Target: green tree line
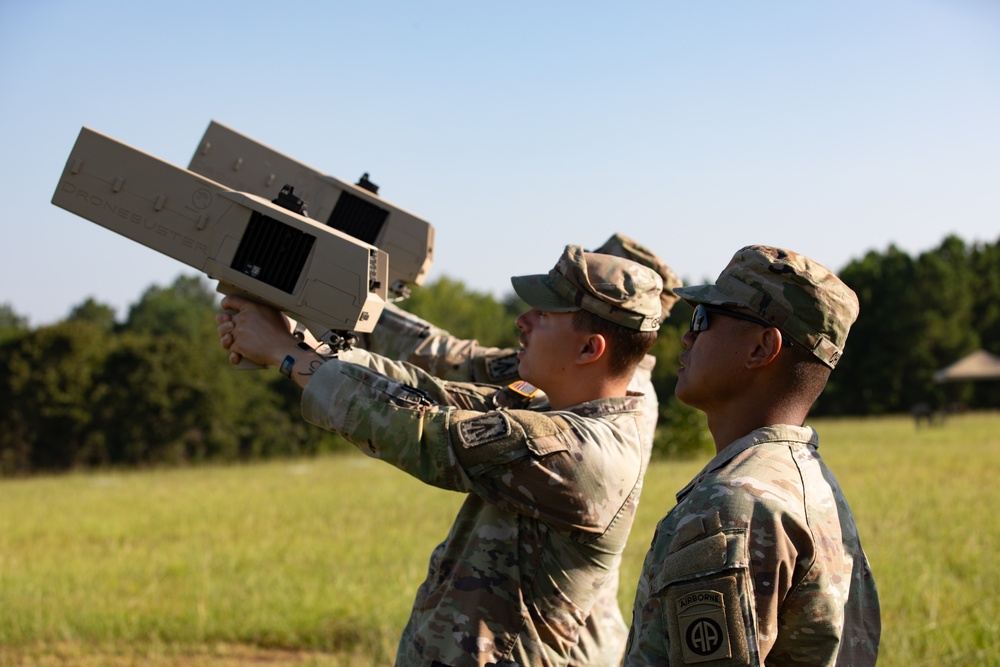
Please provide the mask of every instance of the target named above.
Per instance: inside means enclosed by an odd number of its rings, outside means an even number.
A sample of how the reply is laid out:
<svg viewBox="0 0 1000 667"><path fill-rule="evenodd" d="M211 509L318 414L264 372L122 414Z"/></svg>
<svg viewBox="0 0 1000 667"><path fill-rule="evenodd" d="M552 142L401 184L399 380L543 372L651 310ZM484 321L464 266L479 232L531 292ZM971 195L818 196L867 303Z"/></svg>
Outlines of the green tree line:
<svg viewBox="0 0 1000 667"><path fill-rule="evenodd" d="M1000 356L1000 242L989 244L967 244L952 234L934 249L912 257L892 245L884 252L869 252L840 271L840 277L857 292L861 306L859 319L851 330L846 351L817 407L817 413L829 415L876 415L905 412L922 403L939 410L951 408L1000 408L1000 380L935 384L933 374L979 348Z"/></svg>
<svg viewBox="0 0 1000 667"><path fill-rule="evenodd" d="M0 475L98 466L132 466L250 460L270 457L310 455L347 446L339 437L308 425L300 417L297 389L277 374L235 370L218 344L214 318L219 306L213 288L200 276L180 276L170 287L151 286L119 323L112 308L90 299L72 309L64 321L34 329L9 306L0 305ZM913 258L891 245L885 252L871 252L840 270L841 277L858 293L862 312L850 335L847 351L813 414L819 415L870 415L905 412L917 404L987 408L1000 406L1000 382L934 384L933 373L979 347L1000 355L1000 244L968 244L951 235L936 248ZM460 281L445 277L417 289L400 305L459 336L498 346L517 345L514 318L525 306L514 294L501 299L469 289ZM667 456L710 446L701 415L673 399L677 362L692 309L680 301L664 324L653 351L658 361L653 375L663 419L656 450Z"/></svg>

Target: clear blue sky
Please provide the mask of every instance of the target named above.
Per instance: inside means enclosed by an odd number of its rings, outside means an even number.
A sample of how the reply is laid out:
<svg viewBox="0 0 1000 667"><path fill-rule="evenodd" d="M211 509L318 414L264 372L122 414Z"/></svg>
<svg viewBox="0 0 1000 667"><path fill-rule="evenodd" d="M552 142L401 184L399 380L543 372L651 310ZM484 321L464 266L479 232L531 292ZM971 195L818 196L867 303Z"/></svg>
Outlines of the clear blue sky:
<svg viewBox="0 0 1000 667"><path fill-rule="evenodd" d="M0 299L35 326L55 322L90 296L117 309L121 318L149 285L167 285L188 268L52 205L50 199L79 130L86 125L182 167L213 118L324 172L352 182L367 170L387 199L426 218L437 227L436 261L429 277L451 276L478 290L506 295L511 274L546 272L568 242L594 248L616 229L652 247L688 281L714 278L738 247L762 242L801 251L834 269L892 243L913 254L933 248L950 232L970 242L1000 241L1000 3L995 0L738 0L422 2L141 2L0 0L0 182L6 190L0 224Z"/></svg>

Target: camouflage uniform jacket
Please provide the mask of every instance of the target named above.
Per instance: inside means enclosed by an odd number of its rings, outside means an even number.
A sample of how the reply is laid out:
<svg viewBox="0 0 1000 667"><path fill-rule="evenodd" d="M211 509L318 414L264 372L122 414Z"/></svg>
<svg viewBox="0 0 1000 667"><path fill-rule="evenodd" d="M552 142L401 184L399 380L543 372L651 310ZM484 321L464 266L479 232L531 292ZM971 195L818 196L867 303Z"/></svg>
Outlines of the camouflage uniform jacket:
<svg viewBox="0 0 1000 667"><path fill-rule="evenodd" d="M850 510L838 484L817 454L818 438L811 428L779 425L756 430L722 450L677 497L678 503L659 523L643 567L633 609L633 622L626 655L625 665L809 665L875 665L882 623L875 584Z"/></svg>
<svg viewBox="0 0 1000 667"><path fill-rule="evenodd" d="M397 653L396 665L464 667L510 661L522 665L566 665L601 587L616 568L633 520L641 476L645 433L641 419L642 397L594 400L563 411L544 412L496 407L497 387L443 382L409 364L394 362L361 350L353 350L321 366L302 394L303 414L308 421L343 434L364 453L387 462L431 485L468 494L446 540L433 551L426 580L420 587Z"/></svg>
<svg viewBox="0 0 1000 667"><path fill-rule="evenodd" d="M519 380L517 348L482 347L477 341L457 338L446 331L390 303L385 308L373 332L362 335L362 345L370 351L386 357L409 362L443 380L503 385ZM569 662L570 667L593 665L619 665L622 660L628 631L618 601L619 579L619 563L616 562L600 591ZM648 433L644 442L642 471L643 475L650 459L658 414L658 401L652 382L652 372L657 358L647 354L635 370L628 389L644 395L643 416ZM532 408L544 409L546 398L532 402Z"/></svg>

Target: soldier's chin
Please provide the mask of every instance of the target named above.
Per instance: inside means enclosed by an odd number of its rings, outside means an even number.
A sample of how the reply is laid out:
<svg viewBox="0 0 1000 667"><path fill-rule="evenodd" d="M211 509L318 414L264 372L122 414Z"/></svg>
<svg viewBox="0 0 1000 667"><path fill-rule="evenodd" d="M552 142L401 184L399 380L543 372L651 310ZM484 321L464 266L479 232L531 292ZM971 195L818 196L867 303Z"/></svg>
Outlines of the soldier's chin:
<svg viewBox="0 0 1000 667"><path fill-rule="evenodd" d="M676 399L682 403L691 407L696 407L690 402L692 397L689 397L683 372L683 368L678 369L678 375L674 390L674 395Z"/></svg>
<svg viewBox="0 0 1000 667"><path fill-rule="evenodd" d="M523 360L519 357L520 360L518 368L518 377L522 380L537 387L538 385L535 377L534 379L530 364L525 364Z"/></svg>

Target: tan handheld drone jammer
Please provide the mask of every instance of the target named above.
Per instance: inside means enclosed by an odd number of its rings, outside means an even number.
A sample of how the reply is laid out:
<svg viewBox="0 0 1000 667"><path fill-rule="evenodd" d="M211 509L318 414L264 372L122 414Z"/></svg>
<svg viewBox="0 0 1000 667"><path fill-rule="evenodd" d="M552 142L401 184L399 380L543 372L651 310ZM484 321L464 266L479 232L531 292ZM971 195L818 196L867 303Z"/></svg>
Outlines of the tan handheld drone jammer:
<svg viewBox="0 0 1000 667"><path fill-rule="evenodd" d="M219 281L219 292L241 294L289 313L308 328L316 338L335 347L341 346L348 331L371 332L387 299L389 254L369 244L263 198L235 190L169 163L85 127L80 132L58 184L52 203L194 268Z"/></svg>
<svg viewBox="0 0 1000 667"><path fill-rule="evenodd" d="M399 294L406 294L406 284L421 285L432 263L434 235L434 228L426 221L388 202L376 194L377 187L366 180L367 173L357 186L323 174L267 146L261 144L213 120L206 131L187 168L229 187L271 200L285 184L292 186L296 195L305 201L309 217L388 252L391 259L389 269L389 289Z"/></svg>

